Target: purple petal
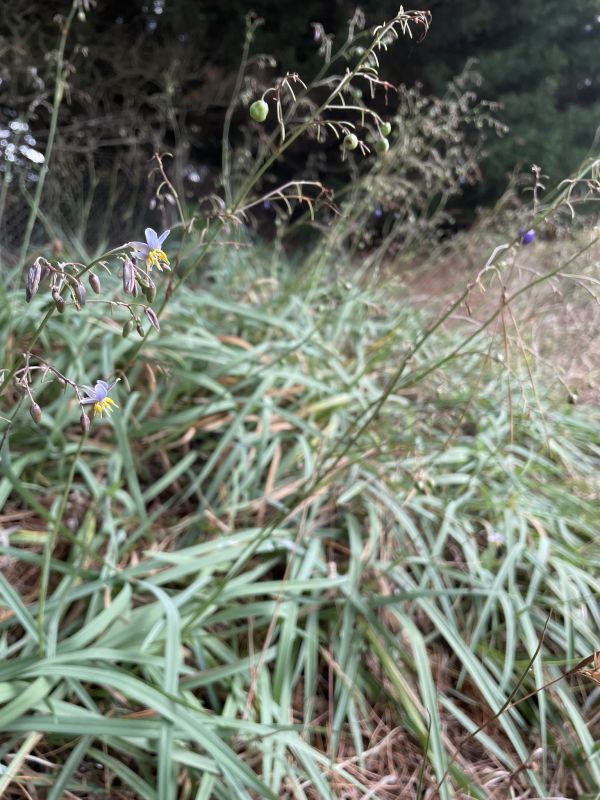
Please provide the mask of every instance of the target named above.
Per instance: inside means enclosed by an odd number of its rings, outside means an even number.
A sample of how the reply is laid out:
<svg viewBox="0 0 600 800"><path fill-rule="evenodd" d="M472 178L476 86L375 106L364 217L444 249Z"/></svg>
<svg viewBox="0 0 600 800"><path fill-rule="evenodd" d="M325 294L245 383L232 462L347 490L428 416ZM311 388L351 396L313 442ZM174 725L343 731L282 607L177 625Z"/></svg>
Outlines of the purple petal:
<svg viewBox="0 0 600 800"><path fill-rule="evenodd" d="M150 250L156 249L160 249L160 245L159 243L158 236L155 230L151 228L145 228L145 235L148 246Z"/></svg>
<svg viewBox="0 0 600 800"><path fill-rule="evenodd" d="M170 232L170 230L168 229L162 233L158 238L159 247L160 246L161 246L168 236Z"/></svg>
<svg viewBox="0 0 600 800"><path fill-rule="evenodd" d="M95 404L96 400L96 398L89 398L85 399L82 399L80 402L81 405L88 405Z"/></svg>
<svg viewBox="0 0 600 800"><path fill-rule="evenodd" d="M108 384L104 381L99 380L95 385L95 395L97 402L105 399L108 393Z"/></svg>
<svg viewBox="0 0 600 800"><path fill-rule="evenodd" d="M536 234L534 229L527 230L522 236L521 241L522 245L528 245L534 242L536 238Z"/></svg>

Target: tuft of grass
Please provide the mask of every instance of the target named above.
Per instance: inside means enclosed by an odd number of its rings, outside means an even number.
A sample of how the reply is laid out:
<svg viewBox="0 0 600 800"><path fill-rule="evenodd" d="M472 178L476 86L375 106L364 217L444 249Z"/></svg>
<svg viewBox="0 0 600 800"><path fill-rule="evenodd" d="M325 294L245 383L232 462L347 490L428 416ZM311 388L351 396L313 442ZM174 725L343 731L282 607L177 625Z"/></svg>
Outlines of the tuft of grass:
<svg viewBox="0 0 600 800"><path fill-rule="evenodd" d="M412 356L398 382L390 384L401 360L423 333L423 319L399 286L351 282L333 270L317 285L286 265L243 251L213 264L218 280L173 297L159 337L149 340L133 367L129 362L136 343L120 338L121 325L83 313L52 320L47 327L56 365L84 379L98 367L89 339L101 342L102 374L124 374L112 427L97 424L82 445L75 408L48 392L40 432L28 419L18 418L3 446L0 502L6 534L0 549L0 730L0 792L14 785L54 800L63 797L179 798L502 797L515 793L592 797L600 780L593 693L571 679L506 711L461 747L461 741L503 706L521 680L520 697L560 675L597 648L600 551L597 542L600 417L594 407L558 406L551 392L497 357L503 342L483 331L464 347L464 330L441 325ZM73 466L74 478L51 560L40 650L39 594L47 542ZM1 319L6 331L18 328L9 295ZM540 653L526 672L547 624Z"/></svg>

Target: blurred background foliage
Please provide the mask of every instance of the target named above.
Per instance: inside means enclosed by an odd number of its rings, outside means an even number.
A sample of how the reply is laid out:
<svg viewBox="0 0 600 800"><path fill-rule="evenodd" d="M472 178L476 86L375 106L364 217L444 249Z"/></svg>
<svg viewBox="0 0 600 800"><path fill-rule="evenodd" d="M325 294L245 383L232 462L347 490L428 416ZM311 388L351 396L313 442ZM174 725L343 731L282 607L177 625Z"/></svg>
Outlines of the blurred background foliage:
<svg viewBox="0 0 600 800"><path fill-rule="evenodd" d="M153 191L147 180L152 153L170 151L176 156L179 194L191 200L218 188L223 120L232 93L244 38L245 18L251 9L264 20L251 49L254 54L276 54L277 60L257 57L249 72L257 93L277 75L297 71L307 83L320 68L326 33L340 43L356 5L353 1L291 3L177 0L100 0L76 20L67 45L67 88L61 108L51 175L44 192L54 211L54 221L99 243L110 236L108 219L135 225L137 213L147 214ZM503 0L430 0L412 6L432 11L432 26L423 41L405 39L384 57L384 73L411 88L420 83L422 96L443 95L450 80L472 59L481 78L476 90L479 96L494 101L494 118L509 128L506 136L487 135L483 153L480 132L470 129L466 140L478 143L478 158L470 163L461 198L453 197L451 209L460 227L471 221L475 207L492 203L505 191L511 175L539 164L552 183L576 167L590 150L600 116L599 15L596 0L541 0L507 5ZM65 15L71 3L16 0L0 7L0 166L4 179L0 197L1 234L5 249L20 240L29 210L29 197L40 170L51 110L59 29L57 15ZM307 139L278 168L276 178L285 179L309 162L310 175L338 188L351 174L340 169L334 142L310 162L313 143ZM393 16L398 6L389 0L367 0L362 6L368 26ZM406 97L392 92L375 98L381 113L393 115ZM238 105L233 120L233 143L243 147L247 109ZM42 221L37 230L37 242L49 239L49 225L44 233ZM489 119L476 121L475 126L488 129ZM315 22L323 25L319 39ZM21 191L7 192L16 183Z"/></svg>

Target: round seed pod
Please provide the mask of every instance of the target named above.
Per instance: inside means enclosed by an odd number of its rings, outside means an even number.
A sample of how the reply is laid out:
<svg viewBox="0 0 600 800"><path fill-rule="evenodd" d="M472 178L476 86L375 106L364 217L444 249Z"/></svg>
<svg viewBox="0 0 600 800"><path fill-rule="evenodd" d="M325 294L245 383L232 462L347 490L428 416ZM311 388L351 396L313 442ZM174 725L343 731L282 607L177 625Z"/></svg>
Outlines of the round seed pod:
<svg viewBox="0 0 600 800"><path fill-rule="evenodd" d="M257 100L251 104L249 111L251 117L256 121L261 123L265 121L267 117L269 112L269 108L267 103L263 100Z"/></svg>
<svg viewBox="0 0 600 800"><path fill-rule="evenodd" d="M133 329L133 322L132 320L128 320L128 321L124 323L122 330L122 336L123 338L127 338L129 336Z"/></svg>
<svg viewBox="0 0 600 800"><path fill-rule="evenodd" d="M37 403L33 402L30 408L30 414L35 423L38 424L40 423L42 416L42 412L40 407Z"/></svg>
<svg viewBox="0 0 600 800"><path fill-rule="evenodd" d="M391 134L392 127L390 123L386 121L382 123L380 128L380 132L383 137L387 137Z"/></svg>
<svg viewBox="0 0 600 800"><path fill-rule="evenodd" d="M356 135L351 133L346 135L343 141L343 145L344 149L349 150L355 150L358 145L358 139Z"/></svg>
<svg viewBox="0 0 600 800"><path fill-rule="evenodd" d="M100 294L101 290L101 286L100 281L98 277L95 273L90 272L89 277L89 283L91 287L95 294Z"/></svg>
<svg viewBox="0 0 600 800"><path fill-rule="evenodd" d="M386 153L389 149L389 142L386 137L382 137L376 141L375 146L376 151L380 154Z"/></svg>

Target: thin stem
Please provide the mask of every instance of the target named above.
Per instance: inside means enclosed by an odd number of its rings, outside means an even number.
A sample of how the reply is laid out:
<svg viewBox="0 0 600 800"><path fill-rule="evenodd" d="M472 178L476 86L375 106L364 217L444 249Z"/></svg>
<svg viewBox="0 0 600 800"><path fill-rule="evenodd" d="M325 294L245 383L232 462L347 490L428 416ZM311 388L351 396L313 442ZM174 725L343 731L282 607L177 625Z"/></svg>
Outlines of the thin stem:
<svg viewBox="0 0 600 800"><path fill-rule="evenodd" d="M242 86L244 76L248 61L250 47L254 37L254 32L258 24L257 20L248 19L247 22L246 34L242 54L231 101L226 111L222 137L222 179L226 202L228 207L232 202L231 179L231 146L229 141L231 124L233 114Z"/></svg>
<svg viewBox="0 0 600 800"><path fill-rule="evenodd" d="M87 433L82 433L78 448L74 455L57 512L51 528L48 533L44 548L38 603L38 632L40 656L45 657L45 613L50 574L50 566L56 542L66 508L74 477L77 464L87 437Z"/></svg>
<svg viewBox="0 0 600 800"><path fill-rule="evenodd" d="M79 279L88 272L94 265L111 257L130 252L130 247L119 247L101 255L92 261L77 274ZM28 345L28 350L31 351L38 341L45 327L56 310L56 305L52 302L46 313L35 331L31 340ZM0 386L0 398L2 396L10 384L18 369L18 362L16 362L5 377L3 382ZM66 283L61 292L66 292L68 289Z"/></svg>
<svg viewBox="0 0 600 800"><path fill-rule="evenodd" d="M64 23L61 34L57 56L57 71L48 139L44 155L44 162L42 166L28 219L20 254L20 260L21 266L25 263L34 226L37 219L44 185L49 169L49 163L51 158L57 127L58 115L64 92L65 82L63 75L64 63L64 55L69 31L77 9L77 2L74 0L71 10Z"/></svg>

